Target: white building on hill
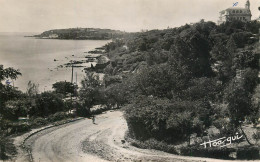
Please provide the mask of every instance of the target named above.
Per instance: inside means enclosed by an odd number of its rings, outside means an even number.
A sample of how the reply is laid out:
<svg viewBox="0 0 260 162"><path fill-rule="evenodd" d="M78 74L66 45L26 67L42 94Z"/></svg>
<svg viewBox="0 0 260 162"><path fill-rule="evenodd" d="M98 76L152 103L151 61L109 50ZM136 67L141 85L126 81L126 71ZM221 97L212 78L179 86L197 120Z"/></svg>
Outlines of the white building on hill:
<svg viewBox="0 0 260 162"><path fill-rule="evenodd" d="M251 21L252 14L251 13L250 8L250 4L249 0L247 0L247 1L244 8L238 7L234 7L236 6L228 8L220 12L220 16L218 22L218 24L225 23L223 22L235 20L247 21Z"/></svg>

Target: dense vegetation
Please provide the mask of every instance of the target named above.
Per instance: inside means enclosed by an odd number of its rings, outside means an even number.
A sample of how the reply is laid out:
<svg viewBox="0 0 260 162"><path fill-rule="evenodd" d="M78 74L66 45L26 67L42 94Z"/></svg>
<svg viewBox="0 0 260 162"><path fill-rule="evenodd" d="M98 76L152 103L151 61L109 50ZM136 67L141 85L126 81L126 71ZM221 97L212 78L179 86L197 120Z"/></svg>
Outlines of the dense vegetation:
<svg viewBox="0 0 260 162"><path fill-rule="evenodd" d="M257 50L258 35L258 30L260 26L259 22L248 22L246 23L238 21L228 22L219 26L212 22L206 22L202 21L193 25L187 25L177 28L162 30L155 30L139 33L134 33L129 35L123 39L117 39L106 45L107 56L111 59L111 63L103 70L106 75L104 79L105 86L113 95L114 102L118 105L126 105L125 116L128 124L130 137L143 141L153 139L173 144L178 144L186 141L190 144L191 137L201 141L202 137L207 136L229 136L238 131L247 137L241 126L246 121L249 123L257 124L259 116L259 94L258 78L259 64L259 54ZM207 131L213 127L221 133L210 135Z"/></svg>
<svg viewBox="0 0 260 162"><path fill-rule="evenodd" d="M41 35L36 35L36 37L43 38L62 39L69 39L88 40L108 40L110 39L122 37L126 33L116 30L107 29L91 28L72 28L68 29L57 29L46 31L40 34Z"/></svg>

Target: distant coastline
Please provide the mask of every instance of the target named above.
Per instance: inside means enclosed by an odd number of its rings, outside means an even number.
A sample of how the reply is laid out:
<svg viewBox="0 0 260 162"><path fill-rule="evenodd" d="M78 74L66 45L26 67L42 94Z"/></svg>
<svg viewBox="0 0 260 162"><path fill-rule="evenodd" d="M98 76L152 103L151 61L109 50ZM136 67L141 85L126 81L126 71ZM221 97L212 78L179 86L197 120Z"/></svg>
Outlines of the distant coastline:
<svg viewBox="0 0 260 162"><path fill-rule="evenodd" d="M63 38L50 38L46 37L32 36L23 36L26 37L31 37L37 39L49 39L64 40L111 40L111 38L94 38L96 37L90 38L65 38L67 39Z"/></svg>
<svg viewBox="0 0 260 162"><path fill-rule="evenodd" d="M29 36L27 35L23 37L33 37L37 39L52 39L71 40L108 40L116 38L121 38L127 33L117 30L106 29L94 28L71 28L67 29L57 29L45 31L42 34Z"/></svg>
<svg viewBox="0 0 260 162"><path fill-rule="evenodd" d="M23 36L26 37L36 37L34 36Z"/></svg>

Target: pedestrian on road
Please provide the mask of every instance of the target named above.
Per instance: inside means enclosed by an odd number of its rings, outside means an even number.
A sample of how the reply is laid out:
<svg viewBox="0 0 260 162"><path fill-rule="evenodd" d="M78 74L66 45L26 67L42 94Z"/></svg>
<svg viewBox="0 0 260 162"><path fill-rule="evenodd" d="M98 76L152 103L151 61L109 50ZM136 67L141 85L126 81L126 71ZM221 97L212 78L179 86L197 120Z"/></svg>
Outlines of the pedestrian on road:
<svg viewBox="0 0 260 162"><path fill-rule="evenodd" d="M95 124L95 116L93 115L92 119L92 123Z"/></svg>

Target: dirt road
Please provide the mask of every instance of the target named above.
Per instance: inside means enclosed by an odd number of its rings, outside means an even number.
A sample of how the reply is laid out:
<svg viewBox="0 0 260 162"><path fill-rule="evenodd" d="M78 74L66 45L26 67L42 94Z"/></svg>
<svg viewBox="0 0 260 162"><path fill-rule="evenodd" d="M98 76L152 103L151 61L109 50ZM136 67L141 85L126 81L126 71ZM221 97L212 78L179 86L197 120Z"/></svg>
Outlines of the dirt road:
<svg viewBox="0 0 260 162"><path fill-rule="evenodd" d="M33 161L38 162L47 162L51 161L56 162L92 162L115 161L157 161L161 162L172 161L218 161L218 160L202 158L186 157L174 155L158 151L152 150L139 149L129 145L127 142L123 143L125 133L127 129L127 125L122 113L123 112L118 111L110 112L96 116L96 124L93 124L91 119L85 119L72 123L48 129L40 132L34 135L27 140L26 139L25 145L31 149Z"/></svg>

